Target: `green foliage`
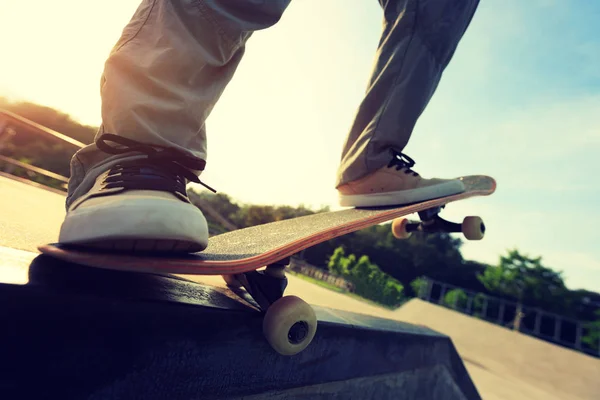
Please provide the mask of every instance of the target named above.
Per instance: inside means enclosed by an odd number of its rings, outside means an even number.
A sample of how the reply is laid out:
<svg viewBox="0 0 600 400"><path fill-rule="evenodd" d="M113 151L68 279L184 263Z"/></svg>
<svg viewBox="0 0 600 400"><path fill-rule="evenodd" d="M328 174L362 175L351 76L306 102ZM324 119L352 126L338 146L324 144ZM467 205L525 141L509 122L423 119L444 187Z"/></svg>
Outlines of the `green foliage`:
<svg viewBox="0 0 600 400"><path fill-rule="evenodd" d="M371 227L336 238L306 250L303 257L310 263L316 265L323 265L323 261L339 247L350 249L356 254L368 254L372 263L377 265L386 273L406 285L406 295L416 295L409 283L420 277L424 276L457 286L468 288L475 291L485 290L484 286L476 278L477 272L483 272L486 267L482 264L463 260L460 251L461 240L446 234L426 235L417 233L407 240L398 240L392 235L389 222Z"/></svg>
<svg viewBox="0 0 600 400"><path fill-rule="evenodd" d="M455 309L459 310L463 310L467 308L468 297L464 291L460 289L455 289L448 292L444 297L443 302L445 306Z"/></svg>
<svg viewBox="0 0 600 400"><path fill-rule="evenodd" d="M411 287L413 291L415 296L418 297L422 296L424 294L423 292L426 288L427 284L427 280L423 278L419 277L414 280L410 283L410 287Z"/></svg>
<svg viewBox="0 0 600 400"><path fill-rule="evenodd" d="M565 304L565 296L568 291L564 283L561 272L557 272L542 265L540 257L532 258L522 254L515 250L510 250L506 256L501 256L498 265L486 268L485 272L478 277L485 287L492 293L513 299L520 303L540 307L548 311L563 312L569 304Z"/></svg>
<svg viewBox="0 0 600 400"><path fill-rule="evenodd" d="M33 130L20 126L9 124L5 129L6 136L0 146L0 154L66 177L70 177L70 159L78 148L70 144L40 134ZM84 143L92 143L97 128L82 125L73 120L67 115L47 107L25 102L12 103L0 97L0 108L7 110L27 119L76 139ZM0 170L8 171L12 174L52 187L61 188L63 183L54 179L4 162L0 162Z"/></svg>
<svg viewBox="0 0 600 400"><path fill-rule="evenodd" d="M486 300L486 296L482 293L478 293L478 294L474 296L473 301L472 310L473 308L473 313L472 315L477 318L483 318L485 313L484 307Z"/></svg>
<svg viewBox="0 0 600 400"><path fill-rule="evenodd" d="M334 274L339 276L343 276L344 272L342 269L342 260L345 255L344 249L342 247L338 247L331 256L328 263L328 268L330 272Z"/></svg>
<svg viewBox="0 0 600 400"><path fill-rule="evenodd" d="M344 276L348 275L352 276L352 272L354 268L356 265L356 257L354 254L350 254L348 257L342 258L341 263L341 269Z"/></svg>
<svg viewBox="0 0 600 400"><path fill-rule="evenodd" d="M0 108L10 111L20 116L75 139L85 144L93 142L94 137L98 129L97 127L83 125L72 119L69 115L48 107L28 102L12 102L0 97Z"/></svg>
<svg viewBox="0 0 600 400"><path fill-rule="evenodd" d="M594 313L598 320L585 324L585 327L588 331L586 335L582 338L582 342L589 346L592 349L600 351L600 308Z"/></svg>
<svg viewBox="0 0 600 400"><path fill-rule="evenodd" d="M331 272L343 277L349 281L354 285L354 292L363 297L388 306L397 306L403 302L403 287L401 283L395 279L381 271L378 266L370 261L368 256L364 255L357 260L354 254L346 256L342 247L338 247L329 258L328 267Z"/></svg>

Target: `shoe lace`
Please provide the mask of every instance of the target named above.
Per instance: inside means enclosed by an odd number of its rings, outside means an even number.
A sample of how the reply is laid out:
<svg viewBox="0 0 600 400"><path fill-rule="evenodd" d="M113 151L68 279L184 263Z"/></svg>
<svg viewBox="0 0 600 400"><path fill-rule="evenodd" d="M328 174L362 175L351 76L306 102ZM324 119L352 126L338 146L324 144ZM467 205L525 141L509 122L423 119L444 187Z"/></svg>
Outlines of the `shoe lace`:
<svg viewBox="0 0 600 400"><path fill-rule="evenodd" d="M390 161L387 166L389 168L395 167L397 171L403 170L404 168L404 173L409 174L413 174L413 176L419 176L419 174L411 169L415 165L415 161L407 155L403 153L397 151L391 148L392 157Z"/></svg>
<svg viewBox="0 0 600 400"><path fill-rule="evenodd" d="M133 152L144 153L148 158L121 162L111 168L105 182L105 188L123 187L128 189L149 190L162 190L180 194L187 199L186 188L186 180L197 183L216 193L214 189L202 182L192 170L203 170L205 166L205 161L193 157L173 148L157 149L153 146L141 143L131 139L108 133L104 133L98 137L95 143L99 150L109 154L121 154ZM121 147L110 146L107 142L115 143Z"/></svg>

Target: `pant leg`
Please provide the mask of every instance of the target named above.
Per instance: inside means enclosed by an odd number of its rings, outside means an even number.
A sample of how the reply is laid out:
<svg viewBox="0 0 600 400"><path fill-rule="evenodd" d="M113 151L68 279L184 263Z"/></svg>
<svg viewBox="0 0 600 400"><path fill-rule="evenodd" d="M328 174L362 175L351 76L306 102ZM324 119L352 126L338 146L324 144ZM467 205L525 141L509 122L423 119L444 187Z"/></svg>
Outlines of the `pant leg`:
<svg viewBox="0 0 600 400"><path fill-rule="evenodd" d="M338 171L336 186L358 179L375 171L387 164L390 159L390 148L402 151L407 144L417 120L430 100L440 80L442 73L453 55L476 10L479 0L380 0L384 13L384 25L373 70L364 99L360 105L343 148L341 162Z"/></svg>
<svg viewBox="0 0 600 400"><path fill-rule="evenodd" d="M233 75L244 53L246 42L253 32L274 25L281 17L291 0L143 0L107 59L101 81L102 123L98 134L112 133L145 143L176 148L199 159L206 160L207 144L205 121ZM71 178L69 184L67 206L90 189L99 174L130 155L113 156L101 152L92 144L77 152L71 161Z"/></svg>

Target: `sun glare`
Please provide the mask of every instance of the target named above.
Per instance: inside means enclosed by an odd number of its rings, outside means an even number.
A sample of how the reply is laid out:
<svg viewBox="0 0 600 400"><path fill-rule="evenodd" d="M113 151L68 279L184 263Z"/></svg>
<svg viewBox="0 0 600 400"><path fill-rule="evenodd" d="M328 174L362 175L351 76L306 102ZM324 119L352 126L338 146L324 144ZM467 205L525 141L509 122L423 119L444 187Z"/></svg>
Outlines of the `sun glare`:
<svg viewBox="0 0 600 400"><path fill-rule="evenodd" d="M52 107L68 113L83 123L97 125L100 120L100 106L99 87L100 77L105 59L124 26L137 6L139 0L110 0L99 3L82 2L73 0L62 0L53 2L39 1L22 2L16 1L0 2L0 14L3 18L0 27L3 60L0 64L0 96L6 96L12 99L30 101Z"/></svg>

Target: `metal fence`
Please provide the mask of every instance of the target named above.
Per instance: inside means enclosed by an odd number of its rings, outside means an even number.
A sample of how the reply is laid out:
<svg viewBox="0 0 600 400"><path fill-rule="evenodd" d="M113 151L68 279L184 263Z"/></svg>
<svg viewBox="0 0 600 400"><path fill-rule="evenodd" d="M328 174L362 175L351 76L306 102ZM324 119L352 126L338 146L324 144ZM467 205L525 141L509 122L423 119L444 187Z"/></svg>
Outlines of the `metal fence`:
<svg viewBox="0 0 600 400"><path fill-rule="evenodd" d="M354 292L354 285L343 278L316 267L299 258L293 257L290 259L289 270L326 282L348 292Z"/></svg>
<svg viewBox="0 0 600 400"><path fill-rule="evenodd" d="M593 348L582 341L583 337L592 332L593 328L589 327L589 323L569 318L534 307L530 307L511 301L468 290L428 278L423 276L425 284L420 286L418 295L420 299L454 309L462 313L511 329L516 330L534 337L595 356L600 358L600 342Z"/></svg>

